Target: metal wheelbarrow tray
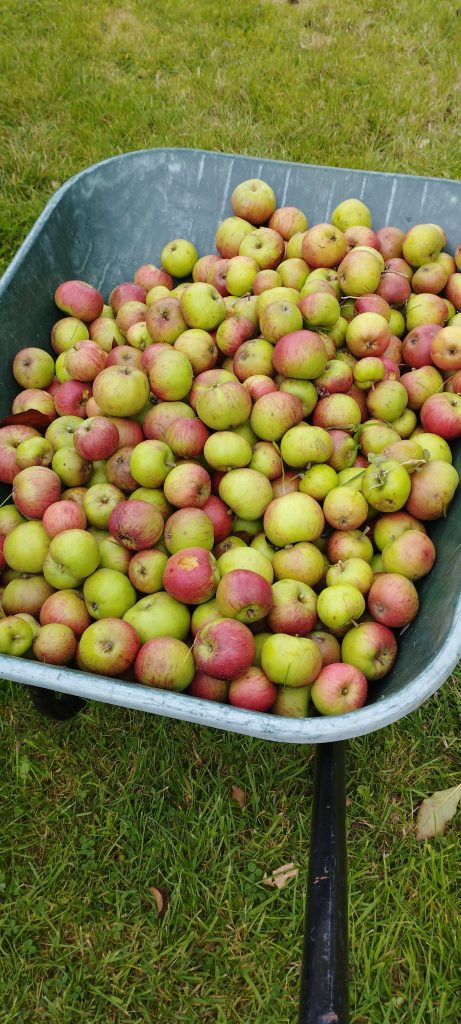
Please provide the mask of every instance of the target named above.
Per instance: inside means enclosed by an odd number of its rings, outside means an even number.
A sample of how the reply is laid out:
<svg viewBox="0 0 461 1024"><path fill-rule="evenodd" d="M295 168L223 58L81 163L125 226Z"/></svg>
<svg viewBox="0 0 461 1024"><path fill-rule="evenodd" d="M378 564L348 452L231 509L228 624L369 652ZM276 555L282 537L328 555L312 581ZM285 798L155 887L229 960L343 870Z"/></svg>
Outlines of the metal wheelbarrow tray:
<svg viewBox="0 0 461 1024"><path fill-rule="evenodd" d="M338 201L359 196L370 208L375 229L391 223L405 229L424 220L440 224L446 232L450 252L461 239L461 181L298 164L189 149L153 149L124 154L91 166L65 183L51 199L12 262L0 285L0 322L2 326L2 386L0 396L0 419L8 415L17 389L9 367L16 352L27 345L49 349L50 328L59 316L52 298L56 285L67 278L87 279L106 295L119 282L131 279L138 264L158 261L162 247L174 237L185 237L194 242L200 255L214 251L214 235L219 221L230 214L230 194L239 181L252 177L263 177L275 189L278 205L297 205L305 211L311 224L328 220ZM1 655L0 677L29 685L37 708L56 718L70 717L87 698L275 741L324 744L318 748L310 865L310 887L300 1019L305 1022L347 1021L346 966L347 935L345 901L344 751L340 741L372 732L410 713L442 685L461 656L461 575L461 487L445 519L434 523L430 531L438 552L435 567L419 586L421 612L399 641L399 653L393 670L380 685L373 684L367 706L339 717L294 719L253 712L78 671ZM454 462L461 473L461 447L459 443ZM55 693L69 695L58 702Z"/></svg>

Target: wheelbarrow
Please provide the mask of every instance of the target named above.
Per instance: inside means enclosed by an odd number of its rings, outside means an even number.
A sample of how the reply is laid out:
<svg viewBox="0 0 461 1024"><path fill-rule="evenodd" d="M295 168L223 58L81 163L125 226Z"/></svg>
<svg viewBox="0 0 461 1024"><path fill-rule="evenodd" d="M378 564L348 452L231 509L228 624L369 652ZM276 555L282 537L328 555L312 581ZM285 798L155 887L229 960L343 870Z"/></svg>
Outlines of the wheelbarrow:
<svg viewBox="0 0 461 1024"><path fill-rule="evenodd" d="M279 206L294 205L304 209L311 223L327 221L338 202L349 197L361 198L371 210L375 228L393 224L405 229L424 220L440 224L447 234L447 247L452 250L461 239L461 181L291 163L196 150L174 148L135 151L94 164L65 183L50 200L6 272L0 286L3 382L0 397L0 420L8 415L17 389L9 367L16 352L26 345L49 349L50 330L57 317L53 296L56 285L67 278L90 280L107 296L113 285L132 278L135 268L145 262L156 262L164 245L174 237L191 238L201 255L213 251L216 224L230 213L230 193L240 181L253 177L264 178L274 188ZM443 684L461 656L461 535L461 492L459 488L446 519L435 522L431 532L438 553L435 567L420 585L420 613L399 639L399 654L392 672L380 683L372 685L368 703L359 710L336 717L285 718L209 702L178 693L157 690L72 669L56 667L7 656L0 657L0 677L27 685L37 710L54 719L71 718L90 699L278 742L316 745L316 757L299 1024L348 1024L348 953L345 802L345 740L378 730L412 712ZM461 448L459 444L454 461L461 473Z"/></svg>

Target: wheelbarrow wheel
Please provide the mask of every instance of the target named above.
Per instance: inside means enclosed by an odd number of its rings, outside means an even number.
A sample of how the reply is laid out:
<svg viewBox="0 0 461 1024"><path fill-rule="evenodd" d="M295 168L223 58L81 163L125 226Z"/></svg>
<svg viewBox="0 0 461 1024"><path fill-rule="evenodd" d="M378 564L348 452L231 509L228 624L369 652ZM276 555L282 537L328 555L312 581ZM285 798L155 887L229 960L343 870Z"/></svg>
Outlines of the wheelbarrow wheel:
<svg viewBox="0 0 461 1024"><path fill-rule="evenodd" d="M40 687L28 686L34 708L41 714L50 719L56 721L62 721L69 720L86 707L87 703L85 700L77 696L57 693Z"/></svg>

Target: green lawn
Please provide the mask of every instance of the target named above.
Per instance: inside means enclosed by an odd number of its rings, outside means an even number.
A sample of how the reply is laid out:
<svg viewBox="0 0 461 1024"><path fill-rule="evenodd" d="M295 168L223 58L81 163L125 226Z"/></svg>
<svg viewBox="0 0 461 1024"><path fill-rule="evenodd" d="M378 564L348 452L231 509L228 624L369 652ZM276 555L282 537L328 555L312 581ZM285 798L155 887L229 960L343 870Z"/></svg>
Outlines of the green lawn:
<svg viewBox="0 0 461 1024"><path fill-rule="evenodd" d="M69 724L49 724L31 709L28 695L19 685L5 684L2 689L0 784L4 807L0 862L1 921L0 1024L180 1024L296 1024L313 762L312 749L274 745L95 704ZM461 14L450 1L411 0L379 7L368 0L301 0L157 1L120 4L71 0L4 0L0 60L7 71L0 99L0 256L4 269L53 191L72 174L95 161L127 150L164 145L198 147L300 161L461 178L461 136L459 131ZM454 822L443 837L420 845L412 833L415 808L424 796L459 782L459 686L454 679L409 719L349 744L348 763L352 1024L459 1024L459 839ZM279 892L262 886L263 874L293 860L300 874ZM171 903L159 922L151 888L166 886ZM243 810L230 799L233 784L247 793Z"/></svg>

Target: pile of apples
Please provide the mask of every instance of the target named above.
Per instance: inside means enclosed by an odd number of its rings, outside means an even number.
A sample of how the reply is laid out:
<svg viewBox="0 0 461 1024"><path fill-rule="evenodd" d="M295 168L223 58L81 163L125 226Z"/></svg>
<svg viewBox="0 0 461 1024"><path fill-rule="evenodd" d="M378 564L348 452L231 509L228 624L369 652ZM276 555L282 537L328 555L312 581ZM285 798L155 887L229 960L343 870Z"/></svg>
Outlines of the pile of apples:
<svg viewBox="0 0 461 1024"><path fill-rule="evenodd" d="M329 222L309 227L302 209L278 206L271 185L255 178L237 185L231 199L233 214L217 226L216 253L199 256L191 240L175 239L161 251L161 269L150 263L137 267L133 281L115 284L106 304L96 286L74 279L58 285L54 300L62 315L50 333L53 354L32 346L17 353L11 369L21 390L0 430L0 481L13 486L9 503L0 507L0 653L25 656L247 708L300 718L311 711L334 715L362 707L372 686L390 671L397 655L397 636L419 612L417 581L431 571L437 553L426 526L446 513L459 481L449 444L461 435L461 246L450 256L442 227L430 223L373 230L369 208L353 197L338 204Z"/></svg>

